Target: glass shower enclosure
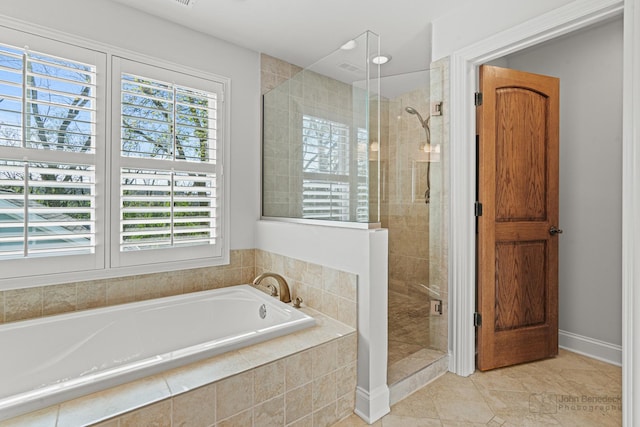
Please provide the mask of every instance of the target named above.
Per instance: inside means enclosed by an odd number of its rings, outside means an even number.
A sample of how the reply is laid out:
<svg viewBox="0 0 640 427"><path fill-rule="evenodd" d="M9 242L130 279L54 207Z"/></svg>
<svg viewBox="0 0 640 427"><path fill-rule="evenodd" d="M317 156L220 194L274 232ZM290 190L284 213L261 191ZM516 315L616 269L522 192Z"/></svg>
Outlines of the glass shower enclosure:
<svg viewBox="0 0 640 427"><path fill-rule="evenodd" d="M441 70L435 69L381 77L381 142L377 148L382 178L381 226L389 230L388 347L388 385L393 385L419 371L444 356L447 350L445 305L447 288L440 283L439 269L442 264L439 242L446 236L442 233L441 218L443 204L442 183L444 178L443 159L445 152L442 135L443 128Z"/></svg>
<svg viewBox="0 0 640 427"><path fill-rule="evenodd" d="M379 113L379 67L370 61L379 51L379 37L373 33L365 32L342 46L328 56L299 72L267 93L263 97L263 188L262 217L313 220L366 224L379 224L378 183L378 163L369 159L369 145L380 138L377 117Z"/></svg>
<svg viewBox="0 0 640 427"><path fill-rule="evenodd" d="M388 310L388 385L392 386L447 355L447 319L446 250L446 196L441 189L445 188L447 149L443 143L442 88L442 70L437 69L380 77L380 67L370 60L379 53L379 37L368 31L345 44L323 59L298 71L266 92L263 97L263 179L262 218L366 228L388 228L389 243Z"/></svg>

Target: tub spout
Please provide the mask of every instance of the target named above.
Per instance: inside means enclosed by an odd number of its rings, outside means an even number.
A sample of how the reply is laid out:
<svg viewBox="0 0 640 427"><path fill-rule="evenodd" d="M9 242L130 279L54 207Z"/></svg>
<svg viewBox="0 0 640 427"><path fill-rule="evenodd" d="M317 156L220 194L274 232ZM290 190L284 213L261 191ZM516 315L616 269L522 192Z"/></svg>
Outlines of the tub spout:
<svg viewBox="0 0 640 427"><path fill-rule="evenodd" d="M280 301L287 303L291 302L290 290L288 285L284 277L278 274L270 272L266 272L258 276L252 281L255 286L259 286L263 279L270 277L275 279L278 283L279 287L279 291L278 293Z"/></svg>

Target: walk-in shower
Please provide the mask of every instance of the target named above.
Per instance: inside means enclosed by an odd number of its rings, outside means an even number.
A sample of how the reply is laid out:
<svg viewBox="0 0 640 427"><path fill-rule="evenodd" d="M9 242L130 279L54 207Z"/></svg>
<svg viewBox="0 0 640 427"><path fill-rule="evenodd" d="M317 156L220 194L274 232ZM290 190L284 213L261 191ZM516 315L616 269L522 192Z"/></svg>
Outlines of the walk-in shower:
<svg viewBox="0 0 640 427"><path fill-rule="evenodd" d="M291 73L264 90L263 159L263 217L274 219L346 227L388 228L388 384L393 387L446 355L447 345L447 309L446 246L446 206L443 134L443 118L440 114L443 97L441 68L377 78L370 62L378 41L370 34L364 34L306 69L291 66Z"/></svg>
<svg viewBox="0 0 640 427"><path fill-rule="evenodd" d="M446 293L436 274L432 277L431 265L438 265L440 233L432 228L432 219L436 225L442 202L440 190L432 188L432 174L437 176L435 182L441 182L442 118L439 107L442 96L439 83L441 70L428 70L381 78L381 138L378 155L383 176L382 184L384 191L381 206L381 225L389 230L388 371L388 384L392 386L428 366L446 353L446 346L446 321L441 313Z"/></svg>

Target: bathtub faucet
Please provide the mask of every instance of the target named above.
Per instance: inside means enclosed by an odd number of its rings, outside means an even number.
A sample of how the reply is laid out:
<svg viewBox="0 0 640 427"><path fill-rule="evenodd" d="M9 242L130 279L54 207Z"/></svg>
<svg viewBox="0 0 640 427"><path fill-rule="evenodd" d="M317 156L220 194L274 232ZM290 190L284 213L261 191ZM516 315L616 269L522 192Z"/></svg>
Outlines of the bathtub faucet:
<svg viewBox="0 0 640 427"><path fill-rule="evenodd" d="M278 291L280 301L287 303L291 302L290 290L288 285L284 277L276 273L268 272L261 274L252 281L255 286L259 286L263 279L269 277L273 278L278 282L279 288L279 293Z"/></svg>

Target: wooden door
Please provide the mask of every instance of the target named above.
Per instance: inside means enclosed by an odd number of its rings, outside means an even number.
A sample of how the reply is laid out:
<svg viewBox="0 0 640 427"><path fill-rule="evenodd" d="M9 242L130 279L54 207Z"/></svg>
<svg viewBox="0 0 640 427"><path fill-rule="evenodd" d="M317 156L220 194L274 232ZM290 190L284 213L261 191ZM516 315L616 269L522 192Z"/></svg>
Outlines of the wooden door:
<svg viewBox="0 0 640 427"><path fill-rule="evenodd" d="M481 371L555 356L558 351L558 234L555 230L558 225L559 135L559 79L496 67L482 66L480 70L480 84L482 100L477 107L478 149L478 200L482 207L482 213L478 212L477 261L477 307L481 324L477 328L477 366Z"/></svg>

